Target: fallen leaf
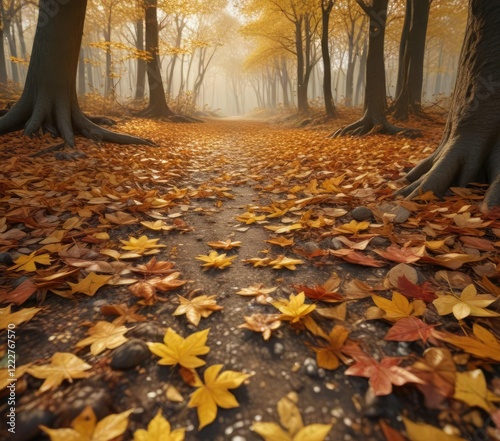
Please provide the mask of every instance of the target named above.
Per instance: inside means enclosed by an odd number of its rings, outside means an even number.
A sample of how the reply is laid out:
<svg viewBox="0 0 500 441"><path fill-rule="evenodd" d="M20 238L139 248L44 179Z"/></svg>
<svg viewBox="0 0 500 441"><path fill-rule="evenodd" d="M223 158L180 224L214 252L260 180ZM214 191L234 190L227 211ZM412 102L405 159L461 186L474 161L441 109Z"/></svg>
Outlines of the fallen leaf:
<svg viewBox="0 0 500 441"><path fill-rule="evenodd" d="M120 240L122 243L122 249L132 251L140 255L146 254L151 254L158 253L160 248L166 247L165 245L157 244L160 238L150 239L144 235L138 238L130 237L128 241L126 240Z"/></svg>
<svg viewBox="0 0 500 441"><path fill-rule="evenodd" d="M250 316L243 316L246 323L238 325L238 328L245 328L250 330L256 332L262 333L263 339L267 341L271 336L272 331L279 328L281 324L280 315L278 314L254 314Z"/></svg>
<svg viewBox="0 0 500 441"><path fill-rule="evenodd" d="M231 250L231 249L239 247L242 245L242 241L232 241L229 239L225 240L227 241L219 241L207 242L207 245L215 249Z"/></svg>
<svg viewBox="0 0 500 441"><path fill-rule="evenodd" d="M50 265L51 261L49 254L44 254L36 255L37 251L35 251L28 255L21 255L14 261L15 265L9 268L9 270L18 271L35 272L37 269L36 264L46 265Z"/></svg>
<svg viewBox="0 0 500 441"><path fill-rule="evenodd" d="M315 309L317 305L311 304L305 304L305 294L302 292L296 295L292 294L291 293L288 300L279 300L272 303L272 305L276 308L282 313L279 318L280 320L285 321L289 321L293 324L299 322L303 319Z"/></svg>
<svg viewBox="0 0 500 441"><path fill-rule="evenodd" d="M342 349L349 335L349 331L341 325L335 325L329 334L324 337L325 342L317 346L311 346L316 354L316 359L318 367L330 370L334 370L338 368L341 361L346 362L346 358L342 353Z"/></svg>
<svg viewBox="0 0 500 441"><path fill-rule="evenodd" d="M226 254L218 254L217 251L210 251L208 256L203 255L199 255L194 258L196 259L205 262L202 266L204 267L204 270L209 270L207 269L214 268L223 269L231 265L233 260L236 259L237 256L226 257Z"/></svg>
<svg viewBox="0 0 500 441"><path fill-rule="evenodd" d="M87 406L78 417L75 418L71 424L72 428L52 429L42 425L40 426L41 430L48 434L51 441L111 441L116 439L122 435L126 430L128 425L128 417L133 411L133 409L117 414L112 414L107 416L98 422L92 407Z"/></svg>
<svg viewBox="0 0 500 441"><path fill-rule="evenodd" d="M229 389L233 389L238 387L252 375L230 370L220 373L223 367L222 363L205 368L204 377L204 383L199 379L196 385L197 389L192 393L187 407L196 407L198 416L199 424L198 431L214 421L217 415L217 407L228 409L240 406L233 394L229 392Z"/></svg>
<svg viewBox="0 0 500 441"><path fill-rule="evenodd" d="M211 349L205 345L208 337L209 329L193 333L184 339L173 330L168 328L163 339L164 343L160 343L148 342L148 346L151 352L160 357L161 357L157 364L174 366L178 364L189 369L193 369L205 365L205 361L197 356L207 354Z"/></svg>
<svg viewBox="0 0 500 441"><path fill-rule="evenodd" d="M495 409L493 402L496 401L500 401L500 396L495 395L487 389L487 386L483 371L480 369L476 369L472 371L462 372L456 372L455 393L453 398L464 402L470 406L476 406L481 408L487 412L489 412Z"/></svg>
<svg viewBox="0 0 500 441"><path fill-rule="evenodd" d="M27 373L37 378L45 380L39 390L41 393L57 387L65 380L69 381L71 384L74 379L88 378L91 374L85 371L91 369L91 366L75 355L71 353L55 352L51 358L50 364L44 365L32 366L27 369Z"/></svg>
<svg viewBox="0 0 500 441"><path fill-rule="evenodd" d="M148 424L147 430L139 429L134 432L134 437L133 441L183 441L185 436L185 430L187 429L182 428L171 431L171 426L167 419L163 418L161 411L159 410L156 415Z"/></svg>
<svg viewBox="0 0 500 441"><path fill-rule="evenodd" d="M8 329L9 325L19 325L24 322L31 320L35 314L42 310L42 308L37 308L33 307L29 308L24 308L17 311L11 313L11 309L12 305L8 305L8 306L4 308L0 308L0 330L4 329Z"/></svg>
<svg viewBox="0 0 500 441"><path fill-rule="evenodd" d="M426 325L420 318L413 316L409 316L400 319L391 327L384 338L385 340L396 341L416 341L421 340L425 343L433 335L433 331L436 325Z"/></svg>
<svg viewBox="0 0 500 441"><path fill-rule="evenodd" d="M9 292L6 289L4 293L0 291L0 303L13 303L17 305L20 305L30 298L37 290L37 286L32 279L26 279L19 285L14 289Z"/></svg>
<svg viewBox="0 0 500 441"><path fill-rule="evenodd" d="M117 325L104 321L99 321L87 331L90 336L78 342L75 347L80 348L90 345L90 353L95 356L107 349L113 349L120 346L128 340L124 335L128 330L125 326Z"/></svg>
<svg viewBox="0 0 500 441"><path fill-rule="evenodd" d="M81 293L89 296L93 296L97 291L98 289L107 284L107 283L111 278L111 276L98 275L92 272L77 283L68 282L68 284L71 288L71 294L77 293Z"/></svg>
<svg viewBox="0 0 500 441"><path fill-rule="evenodd" d="M398 283L397 287L399 292L409 298L419 299L429 303L436 299L438 297L431 288L430 290L430 285L428 282L424 282L421 286L413 283L404 275L400 276L398 279Z"/></svg>
<svg viewBox="0 0 500 441"><path fill-rule="evenodd" d="M418 300L411 302L404 296L395 291L392 294L392 300L389 300L383 297L376 295L372 295L372 299L378 308L382 309L385 313L383 317L388 320L392 321L396 321L405 317L409 317L413 315L421 315L425 309L425 305L422 301Z"/></svg>
<svg viewBox="0 0 500 441"><path fill-rule="evenodd" d="M271 260L268 264L270 266L274 269L281 269L285 268L291 270L296 270L296 265L300 265L304 263L302 260L298 259L289 258L283 255L279 255L276 259Z"/></svg>
<svg viewBox="0 0 500 441"><path fill-rule="evenodd" d="M463 438L453 435L448 434L436 427L427 424L421 423L416 423L404 417L403 416L403 421L405 426L408 438L411 441L429 441L433 440L446 441L465 441Z"/></svg>
<svg viewBox="0 0 500 441"><path fill-rule="evenodd" d="M216 295L209 296L205 295L198 296L191 299L185 298L179 295L180 304L172 315L176 316L185 314L189 322L198 327L201 318L208 318L214 311L223 310L222 306L217 305Z"/></svg>

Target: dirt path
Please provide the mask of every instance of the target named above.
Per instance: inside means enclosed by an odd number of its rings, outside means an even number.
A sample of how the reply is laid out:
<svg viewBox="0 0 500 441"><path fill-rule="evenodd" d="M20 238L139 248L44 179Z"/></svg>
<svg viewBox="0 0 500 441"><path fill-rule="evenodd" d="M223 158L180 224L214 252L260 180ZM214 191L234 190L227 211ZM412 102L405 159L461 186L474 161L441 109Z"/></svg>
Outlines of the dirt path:
<svg viewBox="0 0 500 441"><path fill-rule="evenodd" d="M262 439L249 429L255 421L278 422L277 402L287 394L296 392L304 424L333 424L327 440L384 440L378 421L382 419L402 431L401 414L436 424L437 413L423 408L422 399L415 390L404 386L388 396L374 400L367 395L367 379L345 375L345 365L333 371L318 367L315 354L309 346L321 342L309 332L297 331L284 321L267 342L261 334L239 328L252 313L277 314L277 308L235 293L258 283L277 290L270 295L283 301L299 291L293 285L319 286L336 273L343 285L357 277L377 289L394 262L385 262L381 268L356 265L323 252L339 244L332 243L332 227L351 222L351 210L390 193L381 183L395 178L408 161L425 154L425 145L433 140L437 132L416 143L410 155L406 139L384 139L384 152L369 148L376 138L349 142L326 139L330 129L301 130L280 128L263 122L237 120L187 125L134 121L122 125L122 129L157 140L159 148L108 147L104 150L86 143L82 147L88 158L66 163L49 158L29 159L30 149L45 146L46 140L34 145L20 144L17 162L2 172L16 179L4 184L6 206L0 217L5 216L10 229L17 225L26 234L17 240L17 247L4 245L10 257L49 249L55 274L79 260L80 272L32 296L23 306L34 306L42 300L43 310L17 330L18 367L27 363L44 364L56 352L73 352L92 366L91 377L64 383L53 390L37 394L42 381L26 374L19 383L17 434L12 440L44 439L36 426L67 427L86 405L92 405L98 417L134 408L124 440L133 439L133 431L144 428L160 408L173 427L186 427L186 440L249 441ZM140 307L135 311L147 320L142 323L125 323L131 329L125 336L146 342L160 341L169 326L184 337L209 328L207 366L223 363L225 369L253 374L244 385L232 391L241 406L229 410L219 409L216 421L199 432L196 411L186 406L193 388L184 382L178 369L157 365L158 357L148 354L129 371L109 367L117 351L107 350L93 357L87 347L76 349L76 344L86 337L89 326L115 317L103 316L102 306L119 304ZM98 252L104 248L123 253L120 241L144 235L165 246L155 255L158 260L174 262L186 286L157 294L168 300L142 307L123 280L140 277L130 267L148 262L151 256L116 260ZM326 333L339 323L373 356L406 356L423 346L382 340L389 326L381 321L364 321L364 313L373 303L370 298L348 301L346 322L315 317ZM76 293L66 300L50 291L61 291L90 272L80 261L114 262L114 278L91 297ZM201 320L197 328L183 316L172 316L179 305L177 294L190 298L212 294L223 309ZM241 241L241 246L226 252L236 257L229 268L204 271L196 256L209 254L208 241ZM243 260L268 257L275 259L282 256L304 261L295 270L254 267ZM16 286L27 278L36 279L51 273L15 275L3 266L6 285ZM388 232L375 222L372 227L380 247L389 245L395 232ZM168 232L152 231L138 222L160 220L174 228ZM63 223L76 216L84 216L81 225L56 236ZM67 248L74 244L96 251L91 255L73 252L68 261ZM265 226L285 227L299 224L303 226L284 234L270 232ZM296 240L294 245L282 247L265 242L279 237ZM137 220L119 225L108 215L129 214ZM249 212L263 219L247 225L235 218ZM173 385L182 396L180 403L167 398L168 385ZM0 158L8 165L9 148L3 149ZM108 232L109 239L101 239L97 232ZM41 242L46 237L60 237L54 241ZM124 358L135 357L131 349ZM332 306L319 301L318 307Z"/></svg>

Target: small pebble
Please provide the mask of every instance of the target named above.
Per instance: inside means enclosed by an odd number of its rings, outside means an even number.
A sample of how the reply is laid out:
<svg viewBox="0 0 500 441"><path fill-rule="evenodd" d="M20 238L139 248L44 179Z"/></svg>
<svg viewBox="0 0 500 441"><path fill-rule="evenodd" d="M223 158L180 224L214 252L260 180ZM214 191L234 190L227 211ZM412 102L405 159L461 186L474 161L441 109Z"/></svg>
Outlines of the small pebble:
<svg viewBox="0 0 500 441"><path fill-rule="evenodd" d="M285 349L283 344L278 342L276 344L275 342L273 349L273 353L276 355L281 355L284 353Z"/></svg>
<svg viewBox="0 0 500 441"><path fill-rule="evenodd" d="M119 347L113 352L110 365L114 370L128 370L140 365L152 355L146 343L141 340L135 339L131 339Z"/></svg>
<svg viewBox="0 0 500 441"><path fill-rule="evenodd" d="M356 207L351 213L351 215L355 221L364 221L368 220L372 218L373 214L371 210L365 207Z"/></svg>

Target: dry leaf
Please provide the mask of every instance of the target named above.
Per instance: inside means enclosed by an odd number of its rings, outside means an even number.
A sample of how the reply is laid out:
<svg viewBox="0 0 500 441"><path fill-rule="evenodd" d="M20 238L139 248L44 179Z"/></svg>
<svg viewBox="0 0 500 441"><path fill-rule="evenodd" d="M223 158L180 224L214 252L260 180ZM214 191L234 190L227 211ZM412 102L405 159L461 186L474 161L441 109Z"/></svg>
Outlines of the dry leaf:
<svg viewBox="0 0 500 441"><path fill-rule="evenodd" d="M99 321L87 331L90 336L78 342L75 347L80 348L90 345L90 353L95 356L107 349L113 349L118 347L129 340L123 335L129 330L125 326L117 325L104 321Z"/></svg>
<svg viewBox="0 0 500 441"><path fill-rule="evenodd" d="M171 426L167 419L163 418L161 411L159 410L156 415L148 424L147 430L139 429L134 432L134 437L133 441L183 441L185 436L185 430L187 429L182 428L171 431Z"/></svg>
<svg viewBox="0 0 500 441"><path fill-rule="evenodd" d="M230 370L220 373L224 365L218 364L206 368L204 375L204 384L199 378L196 385L197 389L191 394L190 400L187 407L196 407L198 416L199 424L198 430L213 422L217 415L217 407L228 409L240 406L233 394L229 392L229 389L233 389L238 387L252 375Z"/></svg>
<svg viewBox="0 0 500 441"><path fill-rule="evenodd" d="M209 317L214 311L223 310L222 306L217 305L216 295L209 296L205 295L198 296L191 299L187 299L179 295L180 304L172 315L176 316L185 314L189 322L196 326L198 326L200 319Z"/></svg>
<svg viewBox="0 0 500 441"><path fill-rule="evenodd" d="M50 265L51 261L49 254L44 254L36 255L37 251L35 251L28 255L21 255L14 261L15 265L9 268L9 270L19 271L34 272L37 270L36 264L46 265Z"/></svg>
<svg viewBox="0 0 500 441"><path fill-rule="evenodd" d="M217 249L230 250L234 248L239 247L242 245L242 241L232 241L229 239L225 240L227 241L219 241L207 242L207 245L211 247L212 248Z"/></svg>
<svg viewBox="0 0 500 441"><path fill-rule="evenodd" d="M71 288L71 294L77 293L81 293L89 296L93 296L97 291L100 288L106 284L111 278L111 276L106 276L98 275L92 272L77 283L72 283L68 282Z"/></svg>
<svg viewBox="0 0 500 441"><path fill-rule="evenodd" d="M279 300L272 303L272 305L276 308L282 313L279 317L280 320L285 321L289 321L293 324L299 322L303 319L315 309L317 305L311 304L305 304L305 294L302 292L296 295L290 294L289 300Z"/></svg>
<svg viewBox="0 0 500 441"><path fill-rule="evenodd" d="M238 326L238 328L245 328L255 332L259 332L262 333L263 339L267 341L271 336L272 331L279 328L281 324L280 315L278 314L254 314L250 316L244 316L245 323Z"/></svg>
<svg viewBox="0 0 500 441"><path fill-rule="evenodd" d="M403 416L403 420L406 430L409 441L429 441L433 440L446 441L466 441L462 438L454 435L450 435L444 432L440 429L436 427L427 424L421 423L416 423L404 417Z"/></svg>
<svg viewBox="0 0 500 441"><path fill-rule="evenodd" d="M146 254L153 254L159 252L158 248L162 248L166 246L164 245L156 244L159 240L158 238L154 239L150 239L144 235L138 238L130 237L128 241L124 240L120 240L122 243L122 249L132 251L140 255Z"/></svg>
<svg viewBox="0 0 500 441"><path fill-rule="evenodd" d="M28 308L24 308L17 311L11 313L11 309L12 305L8 305L8 306L4 308L0 308L0 330L4 329L8 329L9 325L19 325L24 322L31 320L35 314L37 314L43 308L34 308L36 307Z"/></svg>
<svg viewBox="0 0 500 441"><path fill-rule="evenodd" d="M210 251L208 256L203 255L199 255L194 258L196 259L205 262L202 266L204 267L204 270L209 270L207 269L214 268L223 269L231 265L233 260L236 259L237 256L226 257L226 254L218 254L217 251Z"/></svg>
<svg viewBox="0 0 500 441"><path fill-rule="evenodd" d="M47 365L32 366L27 369L28 374L40 379L44 379L45 380L38 392L43 392L58 387L65 379L71 383L74 379L88 378L91 374L85 371L91 369L91 366L75 355L71 353L56 352L51 358L51 363Z"/></svg>

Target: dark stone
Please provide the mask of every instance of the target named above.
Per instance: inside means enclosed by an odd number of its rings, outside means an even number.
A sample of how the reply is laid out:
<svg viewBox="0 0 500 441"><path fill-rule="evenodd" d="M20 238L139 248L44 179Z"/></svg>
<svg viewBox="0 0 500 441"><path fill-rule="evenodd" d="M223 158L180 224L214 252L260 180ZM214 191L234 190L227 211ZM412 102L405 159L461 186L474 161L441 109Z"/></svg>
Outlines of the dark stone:
<svg viewBox="0 0 500 441"><path fill-rule="evenodd" d="M116 370L128 370L140 365L152 355L148 347L144 341L137 339L130 340L113 351L110 366Z"/></svg>
<svg viewBox="0 0 500 441"><path fill-rule="evenodd" d="M34 439L40 439L41 433L39 426L40 425L51 427L56 416L51 412L47 410L37 409L32 409L19 413L16 417L16 428L15 435L10 438L13 441L26 441Z"/></svg>
<svg viewBox="0 0 500 441"><path fill-rule="evenodd" d="M0 264L11 266L13 265L13 260L10 254L5 252L1 252L3 253L0 253Z"/></svg>
<svg viewBox="0 0 500 441"><path fill-rule="evenodd" d="M152 322L142 322L136 326L127 333L127 336L131 338L136 338L145 341L158 342L162 342L166 331L165 329Z"/></svg>
<svg viewBox="0 0 500 441"><path fill-rule="evenodd" d="M365 207L358 207L353 210L352 209L351 215L353 219L359 222L362 221L366 221L372 218L373 214L371 210Z"/></svg>

